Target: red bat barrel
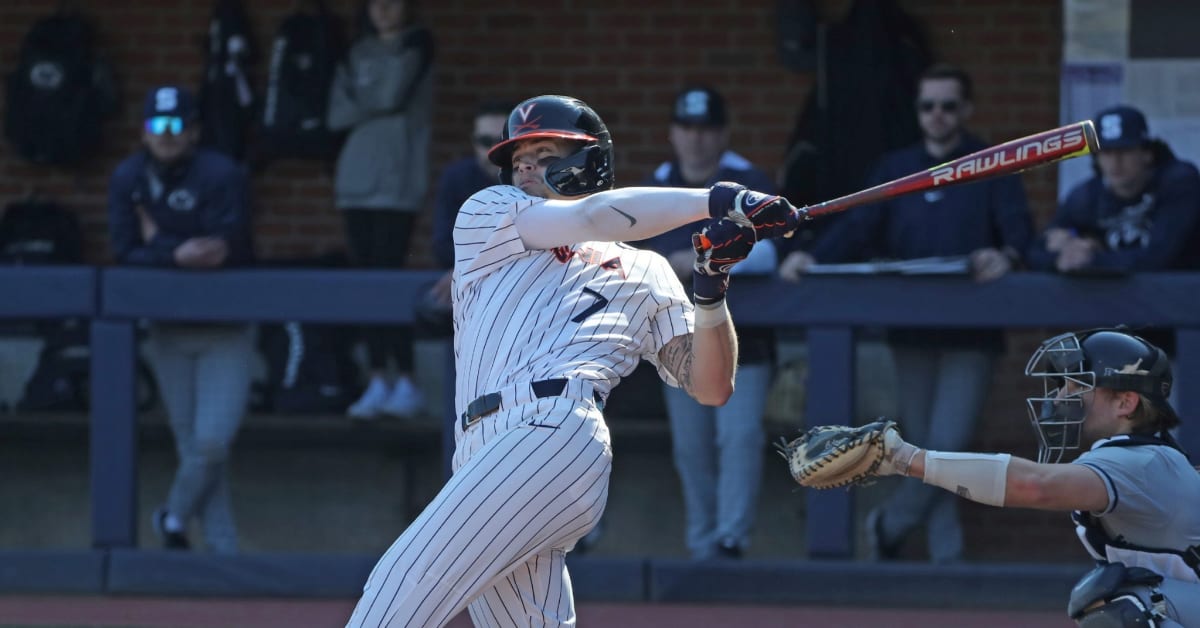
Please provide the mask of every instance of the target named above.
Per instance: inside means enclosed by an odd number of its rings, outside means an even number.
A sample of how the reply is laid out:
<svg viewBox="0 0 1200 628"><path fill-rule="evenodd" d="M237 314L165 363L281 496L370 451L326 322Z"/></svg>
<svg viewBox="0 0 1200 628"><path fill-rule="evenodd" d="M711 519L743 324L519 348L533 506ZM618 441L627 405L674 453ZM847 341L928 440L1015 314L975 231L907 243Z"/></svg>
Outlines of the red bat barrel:
<svg viewBox="0 0 1200 628"><path fill-rule="evenodd" d="M1014 173L1038 166L1088 154L1099 149L1093 124L1089 119L999 144L920 172L880 184L874 187L800 209L808 218L842 211L857 206L887 199L910 193L986 179L991 177Z"/></svg>

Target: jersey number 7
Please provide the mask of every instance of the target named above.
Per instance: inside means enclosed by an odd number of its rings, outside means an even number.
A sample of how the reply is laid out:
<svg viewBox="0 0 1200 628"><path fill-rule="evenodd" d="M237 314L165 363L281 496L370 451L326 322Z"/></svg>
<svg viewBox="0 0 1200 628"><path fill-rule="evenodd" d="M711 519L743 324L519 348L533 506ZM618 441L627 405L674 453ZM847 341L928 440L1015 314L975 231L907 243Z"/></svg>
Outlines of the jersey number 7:
<svg viewBox="0 0 1200 628"><path fill-rule="evenodd" d="M571 319L573 322L580 323L593 314L601 310L609 303L608 299L596 291L586 287L582 289L585 294L592 296L595 300L590 306Z"/></svg>

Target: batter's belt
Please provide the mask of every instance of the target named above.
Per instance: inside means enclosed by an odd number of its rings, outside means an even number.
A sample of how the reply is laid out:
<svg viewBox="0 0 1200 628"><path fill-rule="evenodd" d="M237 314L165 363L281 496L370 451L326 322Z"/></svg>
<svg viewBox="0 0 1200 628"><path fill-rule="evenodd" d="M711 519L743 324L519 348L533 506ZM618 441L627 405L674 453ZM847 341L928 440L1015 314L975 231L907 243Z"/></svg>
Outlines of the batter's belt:
<svg viewBox="0 0 1200 628"><path fill-rule="evenodd" d="M482 395L469 403L466 410L461 414L461 422L462 430L465 431L484 417L499 410L503 404L503 395L499 392L493 392ZM535 398L544 398L562 396L567 392L569 380L564 378L559 378L530 382L529 388ZM604 401L599 391L593 390L592 395L593 400L598 408L603 409Z"/></svg>

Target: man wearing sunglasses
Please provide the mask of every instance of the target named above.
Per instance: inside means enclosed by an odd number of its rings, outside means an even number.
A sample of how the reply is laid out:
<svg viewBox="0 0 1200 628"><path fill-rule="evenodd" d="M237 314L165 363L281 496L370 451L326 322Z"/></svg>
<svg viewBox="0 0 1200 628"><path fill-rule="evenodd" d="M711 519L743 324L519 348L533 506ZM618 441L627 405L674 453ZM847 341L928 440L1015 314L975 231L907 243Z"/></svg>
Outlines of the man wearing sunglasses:
<svg viewBox="0 0 1200 628"><path fill-rule="evenodd" d="M1017 265L1032 236L1032 222L1021 180L1015 174L947 189L905 196L847 212L806 251L793 252L781 263L780 275L797 281L813 262L836 263L880 258L905 259L962 255L976 281L996 280ZM906 435L928 440L936 448L960 450L969 446L989 388L994 360L1005 346L1002 330L947 330L889 329L888 336L897 372L897 405ZM919 171L987 147L965 129L973 112L971 79L961 68L937 63L924 72L918 82L917 116L923 139L916 144L885 155L864 188ZM907 536L923 524L925 528L931 561L942 563L962 560L963 538L955 497L915 481L907 481L883 504L869 513L866 526L873 559L896 559Z"/></svg>
<svg viewBox="0 0 1200 628"><path fill-rule="evenodd" d="M119 164L111 178L109 188L109 227L114 257L119 264L199 270L210 270L249 263L252 254L246 179L236 164L222 153L195 147L199 134L194 97L186 88L169 85L151 89L143 107L142 149ZM148 332L147 355L155 373L180 461L166 501L153 513L153 527L166 549L190 549L186 526L193 517L201 520L206 549L219 553L236 553L238 545L232 510L227 460L246 408L254 346L252 327L244 324L153 324Z"/></svg>

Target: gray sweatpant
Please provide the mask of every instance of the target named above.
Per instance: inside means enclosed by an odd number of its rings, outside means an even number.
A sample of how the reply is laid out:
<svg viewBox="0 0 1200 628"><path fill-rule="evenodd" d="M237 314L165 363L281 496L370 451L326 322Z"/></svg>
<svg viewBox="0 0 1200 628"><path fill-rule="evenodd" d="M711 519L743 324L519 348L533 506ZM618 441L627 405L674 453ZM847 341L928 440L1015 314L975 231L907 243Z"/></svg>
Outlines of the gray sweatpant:
<svg viewBox="0 0 1200 628"><path fill-rule="evenodd" d="M196 516L201 520L206 548L217 553L236 553L238 549L237 533L232 510L228 461L233 442L244 417L249 393L254 348L254 329L247 325L157 325L151 328L146 349L147 358L153 367L175 442L179 465L166 502L168 510L185 522Z"/></svg>
<svg viewBox="0 0 1200 628"><path fill-rule="evenodd" d="M922 348L896 345L893 350L897 372L897 382L901 429L906 440L922 448L945 451L963 451L971 441L989 389L993 367L993 353L978 350ZM958 496L914 478L904 478L898 488L882 506L884 532L889 541L895 541L921 523L925 523L930 556L934 563L961 560L963 538L958 512Z"/></svg>

